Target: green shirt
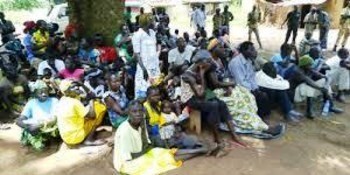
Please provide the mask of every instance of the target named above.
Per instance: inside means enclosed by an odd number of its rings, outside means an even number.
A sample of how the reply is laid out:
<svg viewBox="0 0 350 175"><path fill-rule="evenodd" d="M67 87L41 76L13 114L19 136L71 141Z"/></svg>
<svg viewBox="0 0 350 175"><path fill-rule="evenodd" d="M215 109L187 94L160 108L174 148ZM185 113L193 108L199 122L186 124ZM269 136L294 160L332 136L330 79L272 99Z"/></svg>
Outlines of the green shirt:
<svg viewBox="0 0 350 175"><path fill-rule="evenodd" d="M219 29L220 29L221 26L223 26L224 20L223 14L222 16L221 14L219 15L215 14L213 17L213 22L214 30Z"/></svg>
<svg viewBox="0 0 350 175"><path fill-rule="evenodd" d="M226 13L225 10L222 14L224 19L223 25L224 25L228 26L230 21L231 21L235 18L234 17L232 13L228 11Z"/></svg>

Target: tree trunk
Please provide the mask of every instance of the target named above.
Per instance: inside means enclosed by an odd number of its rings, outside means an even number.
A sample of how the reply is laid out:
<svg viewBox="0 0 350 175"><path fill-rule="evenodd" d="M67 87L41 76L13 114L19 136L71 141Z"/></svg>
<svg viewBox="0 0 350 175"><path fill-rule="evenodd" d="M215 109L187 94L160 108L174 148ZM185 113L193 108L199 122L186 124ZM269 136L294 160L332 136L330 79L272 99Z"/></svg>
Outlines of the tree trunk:
<svg viewBox="0 0 350 175"><path fill-rule="evenodd" d="M331 27L333 28L337 28L339 27L340 17L343 7L344 3L344 0L328 0L323 6L325 10L326 11L327 11L330 16L331 20Z"/></svg>
<svg viewBox="0 0 350 175"><path fill-rule="evenodd" d="M123 23L124 1L122 0L67 0L69 8L70 23L77 24L78 28L79 35L82 37L92 37L94 34L99 33L103 35L106 43L107 44L112 46L114 38L118 32L120 27Z"/></svg>

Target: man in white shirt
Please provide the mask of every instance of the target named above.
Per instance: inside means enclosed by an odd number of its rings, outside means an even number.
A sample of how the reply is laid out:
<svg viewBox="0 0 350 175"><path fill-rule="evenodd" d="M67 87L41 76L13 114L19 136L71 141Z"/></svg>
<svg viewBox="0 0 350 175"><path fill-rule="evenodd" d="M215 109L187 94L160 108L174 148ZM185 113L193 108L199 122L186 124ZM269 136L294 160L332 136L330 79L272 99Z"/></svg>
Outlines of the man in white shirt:
<svg viewBox="0 0 350 175"><path fill-rule="evenodd" d="M189 45L186 45L185 39L181 37L181 38L178 39L176 43L177 47L169 51L168 57L169 69L170 72L176 75L181 73L188 68L189 63L190 65L192 55L195 48Z"/></svg>
<svg viewBox="0 0 350 175"><path fill-rule="evenodd" d="M331 85L337 85L338 89L338 93L336 97L336 99L340 102L345 102L344 91L349 90L350 88L350 71L349 52L346 48L342 48L337 52L337 56L335 56L327 60L326 64L332 69L327 72L327 77L329 77L331 81Z"/></svg>

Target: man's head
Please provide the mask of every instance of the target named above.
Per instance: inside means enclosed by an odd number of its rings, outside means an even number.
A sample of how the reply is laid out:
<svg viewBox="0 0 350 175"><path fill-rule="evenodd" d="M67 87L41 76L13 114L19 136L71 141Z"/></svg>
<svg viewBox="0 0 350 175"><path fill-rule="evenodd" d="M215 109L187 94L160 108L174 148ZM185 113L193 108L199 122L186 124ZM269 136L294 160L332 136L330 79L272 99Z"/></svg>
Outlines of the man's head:
<svg viewBox="0 0 350 175"><path fill-rule="evenodd" d="M149 14L143 14L145 15L141 15L139 18L139 24L141 28L147 28L145 29L149 28L152 28L153 26L153 21L154 23L153 18L153 16Z"/></svg>
<svg viewBox="0 0 350 175"><path fill-rule="evenodd" d="M204 11L205 11L205 5L203 3L201 6L201 10Z"/></svg>
<svg viewBox="0 0 350 175"><path fill-rule="evenodd" d="M249 41L244 41L246 42L241 43L239 49L240 53L247 59L255 60L257 56L258 53L257 52L255 48L253 43Z"/></svg>
<svg viewBox="0 0 350 175"><path fill-rule="evenodd" d="M156 105L160 102L161 98L160 91L158 87L152 86L148 88L147 91L147 101L152 105Z"/></svg>
<svg viewBox="0 0 350 175"><path fill-rule="evenodd" d="M289 44L286 43L282 45L280 49L281 55L284 56L290 56L293 50L293 47Z"/></svg>
<svg viewBox="0 0 350 175"><path fill-rule="evenodd" d="M181 37L177 39L179 40L176 41L177 48L178 46L178 50L181 54L182 53L185 51L186 45L184 38Z"/></svg>
<svg viewBox="0 0 350 175"><path fill-rule="evenodd" d="M222 9L218 8L216 10L216 15L220 15L221 10Z"/></svg>
<svg viewBox="0 0 350 175"><path fill-rule="evenodd" d="M228 5L225 5L224 10L226 13L228 11L229 7Z"/></svg>
<svg viewBox="0 0 350 175"><path fill-rule="evenodd" d="M189 41L190 37L188 33L186 32L183 33L183 38L187 41Z"/></svg>
<svg viewBox="0 0 350 175"><path fill-rule="evenodd" d="M43 78L48 79L50 79L52 77L52 73L50 68L45 68L43 71Z"/></svg>
<svg viewBox="0 0 350 175"><path fill-rule="evenodd" d="M344 60L348 58L349 58L349 50L345 48L342 48L338 50L337 54L340 59Z"/></svg>
<svg viewBox="0 0 350 175"><path fill-rule="evenodd" d="M312 34L308 32L306 33L305 34L305 38L308 40L310 40L312 36Z"/></svg>
<svg viewBox="0 0 350 175"><path fill-rule="evenodd" d="M139 101L135 100L129 103L128 110L128 122L135 128L139 128L144 120L145 114L145 110L143 106Z"/></svg>
<svg viewBox="0 0 350 175"><path fill-rule="evenodd" d="M131 7L127 7L126 10L127 12L131 13Z"/></svg>
<svg viewBox="0 0 350 175"><path fill-rule="evenodd" d="M316 47L312 47L309 52L309 56L315 60L316 59L320 58L321 54L321 53L320 49Z"/></svg>
<svg viewBox="0 0 350 175"><path fill-rule="evenodd" d="M142 6L140 9L140 14L144 14L144 8Z"/></svg>
<svg viewBox="0 0 350 175"><path fill-rule="evenodd" d="M177 29L176 28L174 33L177 35L179 34L179 30Z"/></svg>
<svg viewBox="0 0 350 175"><path fill-rule="evenodd" d="M317 12L317 8L316 7L312 7L311 9L311 13L314 14Z"/></svg>
<svg viewBox="0 0 350 175"><path fill-rule="evenodd" d="M40 80L38 80L34 83L33 88L33 90L35 94L35 97L41 102L45 102L48 98L49 93L47 85L44 81Z"/></svg>
<svg viewBox="0 0 350 175"><path fill-rule="evenodd" d="M293 10L296 11L298 11L298 6L293 6Z"/></svg>

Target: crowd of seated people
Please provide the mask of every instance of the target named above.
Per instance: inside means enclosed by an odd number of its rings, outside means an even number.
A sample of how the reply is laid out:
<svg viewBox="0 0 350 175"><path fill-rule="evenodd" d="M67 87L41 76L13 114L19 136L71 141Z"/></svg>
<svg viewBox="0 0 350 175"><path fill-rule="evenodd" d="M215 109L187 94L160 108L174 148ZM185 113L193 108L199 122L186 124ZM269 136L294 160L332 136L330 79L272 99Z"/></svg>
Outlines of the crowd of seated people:
<svg viewBox="0 0 350 175"><path fill-rule="evenodd" d="M25 22L25 38L23 42L26 52L29 71L17 71L11 63L1 63L0 88L2 92L0 97L7 110L16 111L19 116L16 122L23 130L21 138L22 143L37 150L43 150L50 139L58 138L70 147L82 145L93 146L106 144L105 140L96 137L97 128L102 125L110 125L116 130L114 142L114 166L118 172L127 174L160 173L179 167L184 160L200 155L225 156L228 152L227 146L248 147L237 134L242 134L261 139L274 139L284 136L287 124L301 123L304 116L313 120L320 112L325 117L343 112L336 107L334 101L345 102L345 94L350 88L350 68L349 51L345 48L340 49L335 57L328 59L324 57L321 50L308 34L301 43L299 49L294 45L284 43L276 54L258 67L259 54L252 42L247 41L240 43L237 48L233 47L226 30L214 30L211 38L202 27L192 36L187 32L176 29L175 35L171 34L168 15L164 11L150 15L142 9L135 24L123 24L114 41L114 46L106 46L104 36L98 33L88 37L79 37L76 25L70 24L67 28L63 39L49 34L46 22L42 20ZM213 142L208 143L188 134L186 124L194 110L199 111L205 127L213 137ZM304 101L308 104L305 112L298 112L295 104ZM276 109L281 111L277 122L271 122L272 111ZM323 99L321 108L315 108L319 95ZM231 140L225 142L221 132L229 133Z"/></svg>

